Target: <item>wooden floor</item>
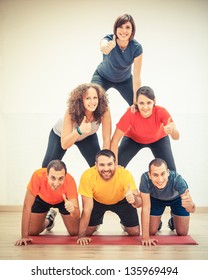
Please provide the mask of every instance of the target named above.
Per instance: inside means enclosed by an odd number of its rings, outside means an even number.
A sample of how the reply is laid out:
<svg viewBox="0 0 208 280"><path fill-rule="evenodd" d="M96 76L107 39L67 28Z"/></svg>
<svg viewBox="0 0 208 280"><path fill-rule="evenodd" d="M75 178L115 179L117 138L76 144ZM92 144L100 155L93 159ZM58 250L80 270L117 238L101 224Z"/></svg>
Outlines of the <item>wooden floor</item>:
<svg viewBox="0 0 208 280"><path fill-rule="evenodd" d="M111 246L107 245L103 246L91 245L86 246L74 245L42 245L16 246L14 244L16 240L20 238L21 212L0 212L0 260L139 260L208 260L208 222L207 213L202 213L197 211L197 212L191 215L191 220L189 233L195 241L199 242L199 245L175 245L177 246L164 245L153 247L118 245ZM105 216L103 225L99 229L98 234L123 234L117 216L111 212L107 212ZM67 234L59 214L56 216L56 224L52 231L52 234ZM167 224L169 216L168 212L163 215L163 227L159 234L176 234L168 229Z"/></svg>

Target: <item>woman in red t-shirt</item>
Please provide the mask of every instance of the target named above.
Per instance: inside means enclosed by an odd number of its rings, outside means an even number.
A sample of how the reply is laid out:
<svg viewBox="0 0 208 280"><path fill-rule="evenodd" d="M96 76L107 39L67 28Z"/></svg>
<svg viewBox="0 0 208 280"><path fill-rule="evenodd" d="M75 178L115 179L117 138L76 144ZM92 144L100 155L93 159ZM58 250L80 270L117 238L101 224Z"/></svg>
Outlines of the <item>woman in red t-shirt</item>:
<svg viewBox="0 0 208 280"><path fill-rule="evenodd" d="M117 157L119 165L126 167L131 160L141 149L146 147L150 148L155 158L161 158L166 161L169 169L172 170L176 170L176 168L172 152L169 136L170 135L173 140L179 140L179 133L169 113L165 108L155 105L155 97L154 92L149 86L144 86L139 88L136 95L137 104L137 110L134 114L129 108L121 118L117 124L116 129L113 135L111 143L111 149ZM120 139L121 142L119 146Z"/></svg>

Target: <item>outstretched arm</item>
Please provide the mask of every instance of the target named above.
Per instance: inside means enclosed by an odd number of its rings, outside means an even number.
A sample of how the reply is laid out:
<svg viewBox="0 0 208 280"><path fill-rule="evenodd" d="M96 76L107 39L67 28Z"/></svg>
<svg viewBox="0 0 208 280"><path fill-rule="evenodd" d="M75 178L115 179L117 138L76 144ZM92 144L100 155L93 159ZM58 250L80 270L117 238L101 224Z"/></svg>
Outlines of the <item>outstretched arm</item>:
<svg viewBox="0 0 208 280"><path fill-rule="evenodd" d="M133 104L136 104L137 100L136 99L136 94L137 90L141 87L141 75L142 59L142 54L140 55L134 59L133 77L133 90L134 94L133 99Z"/></svg>
<svg viewBox="0 0 208 280"><path fill-rule="evenodd" d="M28 237L29 231L29 225L30 221L31 213L32 206L35 200L35 198L32 193L28 190L27 190L24 201L22 216L21 234L21 239L17 240L15 244L16 245L26 245L31 242L32 242L32 239Z"/></svg>
<svg viewBox="0 0 208 280"><path fill-rule="evenodd" d="M103 145L103 149L110 149L111 138L112 128L112 123L111 116L109 108L105 113L102 119L102 129Z"/></svg>
<svg viewBox="0 0 208 280"><path fill-rule="evenodd" d="M102 39L100 43L100 49L103 54L107 55L111 52L114 47L115 49L116 43L116 37L117 36L113 35L113 40L109 41L105 39Z"/></svg>
<svg viewBox="0 0 208 280"><path fill-rule="evenodd" d="M82 206L83 208L80 221L78 238L77 241L78 244L83 245L89 244L91 242L91 238L89 238L86 236L87 232L87 228L89 224L91 214L93 207L93 198L89 198L89 197L82 196Z"/></svg>
<svg viewBox="0 0 208 280"><path fill-rule="evenodd" d="M124 132L117 128L116 129L113 135L111 142L111 149L114 153L116 157L116 158L118 162L118 146L120 141L124 134Z"/></svg>
<svg viewBox="0 0 208 280"><path fill-rule="evenodd" d="M154 239L150 237L150 210L151 204L150 199L150 195L146 193L142 193L141 191L142 204L141 215L142 234L142 245L144 245L151 246L151 245L155 246L157 243L158 242L157 239Z"/></svg>

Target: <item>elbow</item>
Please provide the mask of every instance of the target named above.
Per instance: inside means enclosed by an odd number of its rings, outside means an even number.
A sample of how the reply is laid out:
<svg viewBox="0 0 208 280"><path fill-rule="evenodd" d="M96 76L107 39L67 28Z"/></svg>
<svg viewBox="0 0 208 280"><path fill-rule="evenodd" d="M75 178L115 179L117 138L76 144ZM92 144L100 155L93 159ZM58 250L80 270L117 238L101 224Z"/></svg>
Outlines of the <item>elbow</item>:
<svg viewBox="0 0 208 280"><path fill-rule="evenodd" d="M68 148L67 145L61 142L61 147L64 151L65 150Z"/></svg>

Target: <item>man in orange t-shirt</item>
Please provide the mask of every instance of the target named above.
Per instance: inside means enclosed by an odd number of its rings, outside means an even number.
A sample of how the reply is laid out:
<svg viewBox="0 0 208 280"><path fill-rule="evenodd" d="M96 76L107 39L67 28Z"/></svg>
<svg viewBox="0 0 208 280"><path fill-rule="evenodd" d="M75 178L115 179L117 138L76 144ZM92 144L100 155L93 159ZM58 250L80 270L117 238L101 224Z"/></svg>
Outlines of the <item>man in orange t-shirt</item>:
<svg viewBox="0 0 208 280"><path fill-rule="evenodd" d="M43 168L39 169L34 172L28 185L25 197L22 216L22 238L16 241L15 245L26 245L32 241L31 236L40 234L44 230L51 230L54 225L54 219L57 213L53 208L58 208L69 234L72 235L77 235L79 226L80 212L78 200L78 196L76 184L74 179L71 175L67 173L66 165L61 160L53 160L48 164L47 168Z"/></svg>

